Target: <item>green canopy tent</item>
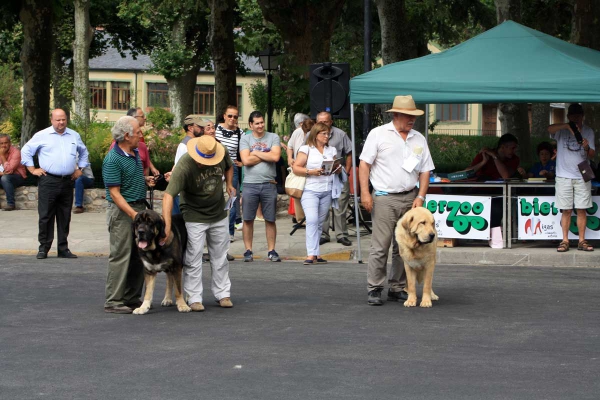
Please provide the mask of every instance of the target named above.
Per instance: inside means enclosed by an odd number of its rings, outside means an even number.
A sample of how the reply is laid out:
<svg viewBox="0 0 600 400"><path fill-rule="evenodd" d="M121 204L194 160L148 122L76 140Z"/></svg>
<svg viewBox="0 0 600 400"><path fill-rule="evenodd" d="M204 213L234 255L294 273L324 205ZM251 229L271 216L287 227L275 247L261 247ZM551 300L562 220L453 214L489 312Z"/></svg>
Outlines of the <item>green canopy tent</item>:
<svg viewBox="0 0 600 400"><path fill-rule="evenodd" d="M406 61L390 64L353 78L350 83L352 142L354 146L354 103L392 103L395 96L411 94L417 103L489 103L510 102L514 103L535 102L600 102L600 52L566 42L511 21L506 21L500 25L446 51ZM355 215L359 216L356 188L354 186L355 206ZM361 260L360 235L357 231L358 249L358 259Z"/></svg>

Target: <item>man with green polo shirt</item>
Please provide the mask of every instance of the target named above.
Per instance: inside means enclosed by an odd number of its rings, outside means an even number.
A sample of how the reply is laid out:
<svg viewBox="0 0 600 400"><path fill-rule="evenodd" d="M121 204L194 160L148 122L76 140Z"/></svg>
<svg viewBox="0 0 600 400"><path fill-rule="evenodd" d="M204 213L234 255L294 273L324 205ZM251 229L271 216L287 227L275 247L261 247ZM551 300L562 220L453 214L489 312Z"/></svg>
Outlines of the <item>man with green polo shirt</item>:
<svg viewBox="0 0 600 400"><path fill-rule="evenodd" d="M227 214L223 189L223 176L225 176L226 190L230 197L237 195L233 183L233 173L232 162L225 147L211 136L206 135L190 139L187 143L187 153L180 158L173 171L163 199L162 213L165 224L165 235L163 242L171 235L171 216L174 196L180 195L180 207L185 223L188 235L188 239L183 271L184 289L188 297L188 303L192 311L204 311L202 275L202 257L204 245L206 240L212 273L212 293L221 307L228 308L233 307L230 296L229 262L226 258L230 243Z"/></svg>
<svg viewBox="0 0 600 400"><path fill-rule="evenodd" d="M141 297L144 279L143 272L143 266L132 245L133 237L131 229L132 222L138 212L145 209L146 185L154 186L154 178L150 176L145 177L142 164L137 148L142 132L136 119L130 116L124 116L117 121L112 129L112 134L116 144L108 153L103 162L102 170L103 178L106 188L106 198L108 202L107 215L110 249L105 295L106 299L104 309L106 313L128 314L141 305Z"/></svg>

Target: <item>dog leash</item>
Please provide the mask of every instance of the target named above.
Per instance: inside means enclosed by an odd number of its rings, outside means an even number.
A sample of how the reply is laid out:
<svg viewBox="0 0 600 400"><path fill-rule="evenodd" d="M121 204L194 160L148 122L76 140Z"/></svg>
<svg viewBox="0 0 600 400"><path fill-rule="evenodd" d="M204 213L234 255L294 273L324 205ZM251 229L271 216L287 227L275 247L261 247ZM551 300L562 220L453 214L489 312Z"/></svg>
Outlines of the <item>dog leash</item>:
<svg viewBox="0 0 600 400"><path fill-rule="evenodd" d="M154 190L155 190L153 185L152 187L149 187L149 192L150 192L149 196L149 200L147 199L144 200L146 205L148 209L153 210ZM162 179L164 180L165 179L163 174L158 175L154 177L155 184Z"/></svg>

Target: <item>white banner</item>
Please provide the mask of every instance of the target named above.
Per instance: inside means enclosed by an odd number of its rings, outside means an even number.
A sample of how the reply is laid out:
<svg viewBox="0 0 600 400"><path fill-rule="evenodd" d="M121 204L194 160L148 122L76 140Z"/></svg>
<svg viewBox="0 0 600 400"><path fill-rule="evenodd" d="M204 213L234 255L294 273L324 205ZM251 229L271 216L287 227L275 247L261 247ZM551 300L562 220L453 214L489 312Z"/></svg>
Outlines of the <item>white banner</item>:
<svg viewBox="0 0 600 400"><path fill-rule="evenodd" d="M425 207L432 212L436 222L437 233L439 238L456 238L490 240L490 223L491 197L479 196L471 196L437 195L429 194L426 196Z"/></svg>
<svg viewBox="0 0 600 400"><path fill-rule="evenodd" d="M555 206L555 196L524 196L518 198L517 211L518 209L518 239L523 240L562 240L561 213ZM585 239L600 239L600 196L592 196L593 203L592 207L586 210L587 214L587 223L585 235ZM578 231L576 223L576 215L574 211L572 214L568 238L574 240L578 240Z"/></svg>

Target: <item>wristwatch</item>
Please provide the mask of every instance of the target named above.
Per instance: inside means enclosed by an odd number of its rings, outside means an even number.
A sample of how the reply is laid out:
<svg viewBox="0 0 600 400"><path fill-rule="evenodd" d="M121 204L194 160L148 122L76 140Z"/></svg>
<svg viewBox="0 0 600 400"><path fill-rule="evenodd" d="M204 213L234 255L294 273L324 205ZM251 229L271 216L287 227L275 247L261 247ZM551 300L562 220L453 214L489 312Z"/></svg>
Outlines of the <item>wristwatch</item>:
<svg viewBox="0 0 600 400"><path fill-rule="evenodd" d="M424 197L420 195L417 196L415 196L423 201L425 201L425 197Z"/></svg>

